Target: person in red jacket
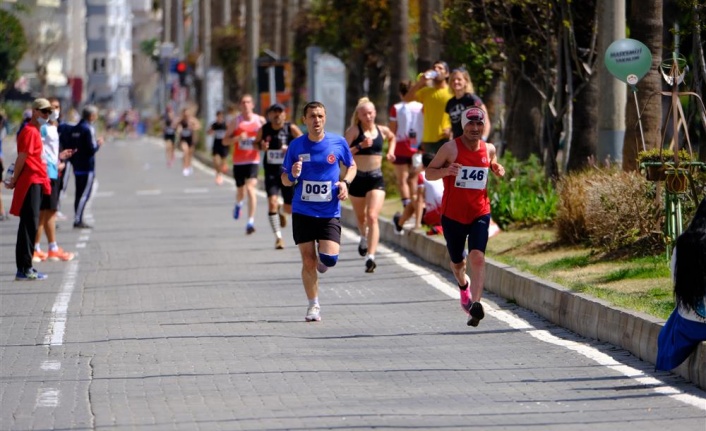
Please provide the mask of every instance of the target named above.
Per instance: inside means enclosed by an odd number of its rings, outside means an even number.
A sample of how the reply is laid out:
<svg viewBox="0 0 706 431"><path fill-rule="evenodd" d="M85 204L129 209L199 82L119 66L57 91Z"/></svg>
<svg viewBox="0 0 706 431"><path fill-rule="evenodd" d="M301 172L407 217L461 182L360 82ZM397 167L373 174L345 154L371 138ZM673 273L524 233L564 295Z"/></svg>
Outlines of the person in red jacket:
<svg viewBox="0 0 706 431"><path fill-rule="evenodd" d="M462 113L463 135L443 144L426 169L426 178L431 181L443 178L444 192L442 199L442 216L441 223L451 262L451 268L458 283L462 308L470 315L467 322L468 326L477 326L484 315L483 307L480 303L485 275L485 251L488 239L491 216L490 202L487 192L487 182L489 171L500 177L505 175L504 167L497 162L495 146L481 140L486 120L485 112L481 108L472 107ZM468 258L471 268L471 278L466 273L466 254L464 248L468 241Z"/></svg>
<svg viewBox="0 0 706 431"><path fill-rule="evenodd" d="M7 189L15 189L9 214L20 217L15 254L17 267L16 280L42 280L48 278L45 274L38 272L32 265L35 238L38 230L41 199L43 194L51 194L51 188L46 165L42 157L43 145L39 128L48 121L47 120L53 110L49 101L43 98L37 98L32 105L32 117L17 137L17 157L12 177L8 178L6 183Z"/></svg>

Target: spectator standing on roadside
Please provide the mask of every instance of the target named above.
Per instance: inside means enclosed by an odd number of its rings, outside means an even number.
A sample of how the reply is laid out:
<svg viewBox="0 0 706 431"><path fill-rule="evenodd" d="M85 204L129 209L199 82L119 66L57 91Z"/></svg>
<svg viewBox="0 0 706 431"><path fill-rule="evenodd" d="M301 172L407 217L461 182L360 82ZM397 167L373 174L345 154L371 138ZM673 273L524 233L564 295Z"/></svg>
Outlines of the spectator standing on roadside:
<svg viewBox="0 0 706 431"><path fill-rule="evenodd" d="M464 68L457 68L452 71L449 77L450 81L450 86L454 95L446 104L445 111L449 116L451 124L451 134L454 139L464 134L461 122L461 115L469 108L474 106L482 109L485 112L487 120L487 108L481 98L474 94L474 88L469 74ZM490 121L486 121L481 139L487 141L491 128Z"/></svg>
<svg viewBox="0 0 706 431"><path fill-rule="evenodd" d="M2 142L7 133L7 122L6 115L4 111L0 109L0 180L4 179L3 178L4 168L3 159ZM8 215L6 214L2 200L1 195L0 196L0 221L8 220Z"/></svg>
<svg viewBox="0 0 706 431"><path fill-rule="evenodd" d="M706 341L706 197L701 202L688 228L677 238L675 248L672 254L671 266L674 283L674 293L676 306L660 332L658 339L658 350L656 364L656 369L666 371L674 369L688 358L700 342Z"/></svg>
<svg viewBox="0 0 706 431"><path fill-rule="evenodd" d="M379 239L379 215L385 200L385 184L382 169L384 139L388 141L388 147L386 155L387 160L394 162L395 158L394 154L396 143L395 136L387 126L380 126L375 123L376 115L376 110L373 104L366 96L359 100L351 119L351 125L345 132L345 138L349 145L356 164L356 175L348 192L355 213L360 236L358 250L360 255L365 257L365 273L373 273L376 267L375 254Z"/></svg>
<svg viewBox="0 0 706 431"><path fill-rule="evenodd" d="M74 253L64 251L56 242L56 221L60 195L61 185L59 173L65 160L71 157L73 150L67 149L60 152L60 136L59 131L60 101L56 98L49 98L52 110L47 123L40 128L43 145L43 158L46 162L47 172L50 181L51 193L43 195L41 200L39 222L34 247L33 262L40 262L48 259L54 261L71 261L74 257ZM48 247L47 253L41 250L41 238L43 233L47 235Z"/></svg>
<svg viewBox="0 0 706 431"><path fill-rule="evenodd" d="M397 185L403 207L414 201L415 195L416 174L421 166L416 166L413 160L419 146L419 140L423 133L423 105L417 101L405 102L404 98L412 85L408 80L399 83L399 93L402 100L391 107L389 114L389 127L396 137L394 168Z"/></svg>
<svg viewBox="0 0 706 431"><path fill-rule="evenodd" d="M495 147L481 140L486 118L485 113L481 108L473 107L462 113L463 135L444 144L426 169L426 178L431 181L444 178L444 193L442 201L442 228L451 262L451 268L460 290L460 300L462 308L469 316L467 324L476 327L484 316L484 311L480 301L482 295L485 276L485 252L488 239L491 214L490 202L487 192L487 183L489 171L500 177L505 175L504 167L497 162ZM471 269L471 278L466 274L466 256L464 248L468 241L468 258Z"/></svg>
<svg viewBox="0 0 706 431"><path fill-rule="evenodd" d="M83 108L81 119L71 130L69 146L74 152L70 160L73 167L75 180L74 221L73 227L89 229L93 227L84 222L84 213L92 195L95 178L95 156L104 142L103 137L96 137L94 124L98 117L98 108L93 105L88 105Z"/></svg>
<svg viewBox="0 0 706 431"><path fill-rule="evenodd" d="M267 111L268 121L258 132L256 140L256 146L263 150L265 155L264 163L265 189L268 199L268 219L276 238L275 249L284 249L284 242L281 232L281 228L286 226L287 219L285 214L291 214L291 207L293 195L293 189L282 184L281 176L283 160L289 145L294 139L302 135L302 131L294 124L286 121L286 114L285 107L278 102L269 107ZM279 203L280 193L283 200L283 208Z"/></svg>
<svg viewBox="0 0 706 431"><path fill-rule="evenodd" d="M433 68L420 75L418 81L409 90L404 99L407 103L416 100L423 104L423 131L421 147L423 151L423 163L426 167L441 146L449 139L450 121L445 111L446 103L454 96L447 82L449 74L448 65L443 61L438 61L433 64Z"/></svg>
<svg viewBox="0 0 706 431"><path fill-rule="evenodd" d="M206 134L213 136L212 151L213 162L215 173L216 171L215 181L217 185L221 185L223 181L222 175L225 170L225 164L227 159L228 149L223 143L227 127L224 117L223 112L219 110L216 114L216 119L210 126Z"/></svg>
<svg viewBox="0 0 706 431"><path fill-rule="evenodd" d="M291 142L283 161L281 178L284 186L294 186L294 195L292 205L292 217L293 237L300 250L302 261L301 277L309 304L305 318L307 322L321 321L318 293L318 276L317 271L322 273L336 265L340 249L341 226L340 221L340 201L347 199L349 186L356 173L356 166L347 143L343 137L325 132L326 113L324 105L315 101L307 104L304 108L303 120L307 128L307 133Z"/></svg>
<svg viewBox="0 0 706 431"><path fill-rule="evenodd" d="M33 268L32 262L34 243L39 223L39 217L42 194L49 194L51 190L46 168L46 164L42 158L43 147L39 128L45 124L52 111L50 102L43 98L37 98L32 104L30 120L20 132L17 139L17 155L13 175L7 179L6 187L14 190L10 213L20 218L18 229L15 253L17 271L15 279L21 281L42 280L47 278L46 274L41 273Z"/></svg>
<svg viewBox="0 0 706 431"><path fill-rule="evenodd" d="M266 119L254 112L254 102L251 94L244 94L240 100L241 112L228 127L224 141L224 145L233 145L232 158L234 179L236 183L236 201L233 213L233 219L239 219L242 207L247 196L248 202L248 218L246 226L246 234L250 235L255 232L254 220L257 203L256 192L260 161L260 151L255 145L255 140L261 127L266 123Z"/></svg>

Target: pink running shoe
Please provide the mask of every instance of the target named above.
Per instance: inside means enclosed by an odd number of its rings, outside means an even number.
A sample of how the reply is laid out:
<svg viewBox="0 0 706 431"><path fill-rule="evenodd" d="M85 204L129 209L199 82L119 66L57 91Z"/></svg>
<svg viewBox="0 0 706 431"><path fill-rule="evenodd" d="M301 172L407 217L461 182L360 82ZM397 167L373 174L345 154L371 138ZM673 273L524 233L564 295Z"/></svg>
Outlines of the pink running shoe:
<svg viewBox="0 0 706 431"><path fill-rule="evenodd" d="M471 308L472 301L470 293L470 278L466 273L465 277L466 283L466 289L460 291L460 303L463 310L466 314L469 314L470 306Z"/></svg>

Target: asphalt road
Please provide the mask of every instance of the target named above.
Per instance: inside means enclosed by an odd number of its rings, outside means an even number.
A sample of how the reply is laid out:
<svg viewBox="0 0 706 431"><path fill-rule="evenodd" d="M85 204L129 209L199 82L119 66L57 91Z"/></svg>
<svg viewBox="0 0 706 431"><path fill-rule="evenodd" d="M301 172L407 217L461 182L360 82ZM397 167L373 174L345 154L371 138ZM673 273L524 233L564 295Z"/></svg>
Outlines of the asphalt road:
<svg viewBox="0 0 706 431"><path fill-rule="evenodd" d="M97 156L98 187L89 211L94 230L73 230L70 221L60 221L59 244L79 255L73 262L43 262L35 266L50 276L42 282L15 282L14 248L18 218L0 224L0 430L72 429L207 430L426 429L619 430L706 430L706 393L670 373L654 372L652 366L613 346L581 338L491 294L485 297L486 317L477 328L467 328L448 269L434 267L389 246L377 251L378 269L366 275L353 230L345 229L339 264L321 277L322 323L305 323L306 300L301 283L299 254L291 239L291 225L283 230L287 248L277 251L266 216L265 197L260 195L255 234L245 235L245 220L233 220L234 187L232 181L218 187L210 170L199 165L191 177L184 177L177 166L167 169L159 140L138 138L108 142ZM71 189L62 209L69 217L73 216ZM14 159L14 150L5 142L6 165ZM2 199L8 208L12 192L2 189Z"/></svg>

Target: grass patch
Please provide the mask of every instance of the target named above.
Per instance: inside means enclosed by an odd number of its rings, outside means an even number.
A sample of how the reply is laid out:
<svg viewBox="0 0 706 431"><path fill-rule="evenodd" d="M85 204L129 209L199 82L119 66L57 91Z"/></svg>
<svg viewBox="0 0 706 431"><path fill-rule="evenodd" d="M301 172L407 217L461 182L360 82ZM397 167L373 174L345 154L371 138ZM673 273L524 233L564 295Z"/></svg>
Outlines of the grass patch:
<svg viewBox="0 0 706 431"><path fill-rule="evenodd" d="M554 270L580 268L588 266L591 262L590 258L590 254L586 254L588 255L571 256L558 259L542 265L537 268L541 272L550 272Z"/></svg>

